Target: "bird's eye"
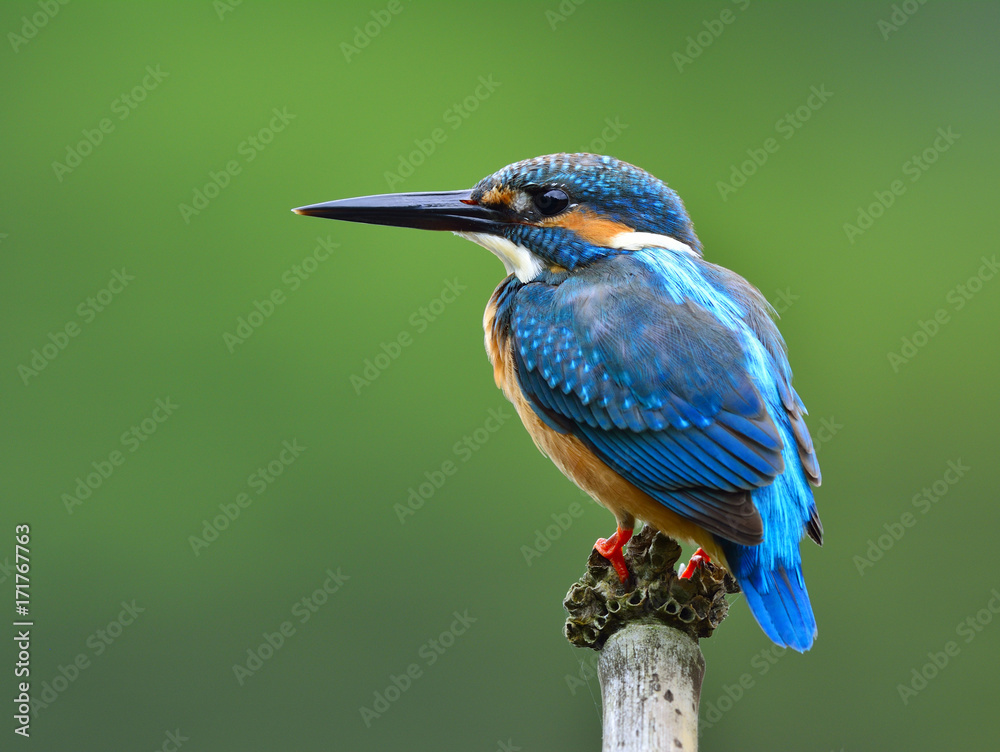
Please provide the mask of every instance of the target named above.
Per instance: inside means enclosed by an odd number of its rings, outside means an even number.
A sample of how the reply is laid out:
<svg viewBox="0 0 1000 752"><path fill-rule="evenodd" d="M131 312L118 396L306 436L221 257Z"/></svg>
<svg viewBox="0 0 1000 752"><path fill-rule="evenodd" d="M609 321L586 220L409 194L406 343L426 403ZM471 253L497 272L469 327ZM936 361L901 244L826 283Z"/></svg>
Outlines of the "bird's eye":
<svg viewBox="0 0 1000 752"><path fill-rule="evenodd" d="M534 204L541 214L545 216L552 216L561 212L566 209L570 202L569 197L566 192L558 188L550 188L540 192L534 196Z"/></svg>

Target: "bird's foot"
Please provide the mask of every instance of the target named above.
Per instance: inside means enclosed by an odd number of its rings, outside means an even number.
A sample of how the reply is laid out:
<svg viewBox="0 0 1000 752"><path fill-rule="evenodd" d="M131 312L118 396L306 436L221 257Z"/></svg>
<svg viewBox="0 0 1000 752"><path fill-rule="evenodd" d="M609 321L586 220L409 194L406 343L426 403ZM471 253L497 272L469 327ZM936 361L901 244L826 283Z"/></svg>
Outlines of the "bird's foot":
<svg viewBox="0 0 1000 752"><path fill-rule="evenodd" d="M709 556L700 546L693 555L686 567L679 577L683 579L690 579L693 575L695 570L704 562L711 562L711 558Z"/></svg>
<svg viewBox="0 0 1000 752"><path fill-rule="evenodd" d="M629 572L622 551L624 546L632 536L633 529L623 529L619 526L614 534L608 539L601 538L596 542L594 547L600 555L609 560L623 585L629 579Z"/></svg>

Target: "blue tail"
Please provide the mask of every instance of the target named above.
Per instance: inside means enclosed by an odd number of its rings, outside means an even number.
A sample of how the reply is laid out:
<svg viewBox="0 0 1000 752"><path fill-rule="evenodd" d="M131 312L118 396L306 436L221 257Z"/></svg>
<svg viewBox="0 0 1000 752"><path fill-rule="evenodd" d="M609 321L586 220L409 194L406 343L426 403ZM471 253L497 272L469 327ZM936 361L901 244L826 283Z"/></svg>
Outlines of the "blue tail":
<svg viewBox="0 0 1000 752"><path fill-rule="evenodd" d="M801 652L811 648L817 633L816 623L798 559L766 572L758 566L757 551L752 548L729 543L723 546L734 575L746 596L749 607L758 623L771 640L779 645L789 647Z"/></svg>

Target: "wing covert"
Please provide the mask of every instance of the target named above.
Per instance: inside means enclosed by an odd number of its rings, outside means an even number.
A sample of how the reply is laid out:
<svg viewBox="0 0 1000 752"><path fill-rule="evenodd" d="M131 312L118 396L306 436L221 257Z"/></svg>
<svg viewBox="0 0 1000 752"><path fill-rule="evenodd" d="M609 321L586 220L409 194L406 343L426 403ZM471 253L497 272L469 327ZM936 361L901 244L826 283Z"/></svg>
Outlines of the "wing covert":
<svg viewBox="0 0 1000 752"><path fill-rule="evenodd" d="M557 286L530 283L517 291L510 324L519 382L540 417L558 430L571 432L587 444L599 458L634 484L677 513L730 540L746 544L760 543L763 525L748 492L769 483L783 471L782 440L745 365L745 357L736 334L695 303L671 301L637 275L603 284L601 278L579 273Z"/></svg>

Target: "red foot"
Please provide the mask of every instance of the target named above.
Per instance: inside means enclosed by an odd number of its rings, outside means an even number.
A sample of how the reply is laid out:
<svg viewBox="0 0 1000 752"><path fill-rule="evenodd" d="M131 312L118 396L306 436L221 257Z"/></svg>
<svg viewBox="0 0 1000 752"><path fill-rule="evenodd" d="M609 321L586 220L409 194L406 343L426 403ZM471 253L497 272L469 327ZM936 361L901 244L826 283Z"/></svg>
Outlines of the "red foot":
<svg viewBox="0 0 1000 752"><path fill-rule="evenodd" d="M711 560L707 553L701 548L699 547L691 558L686 568L680 576L680 578L689 579L693 576L695 570L704 562L711 562Z"/></svg>
<svg viewBox="0 0 1000 752"><path fill-rule="evenodd" d="M608 539L598 539L594 547L600 555L609 560L619 577L620 581L624 584L629 579L629 572L623 556L622 549L632 536L633 529L623 529L619 526L614 534Z"/></svg>

